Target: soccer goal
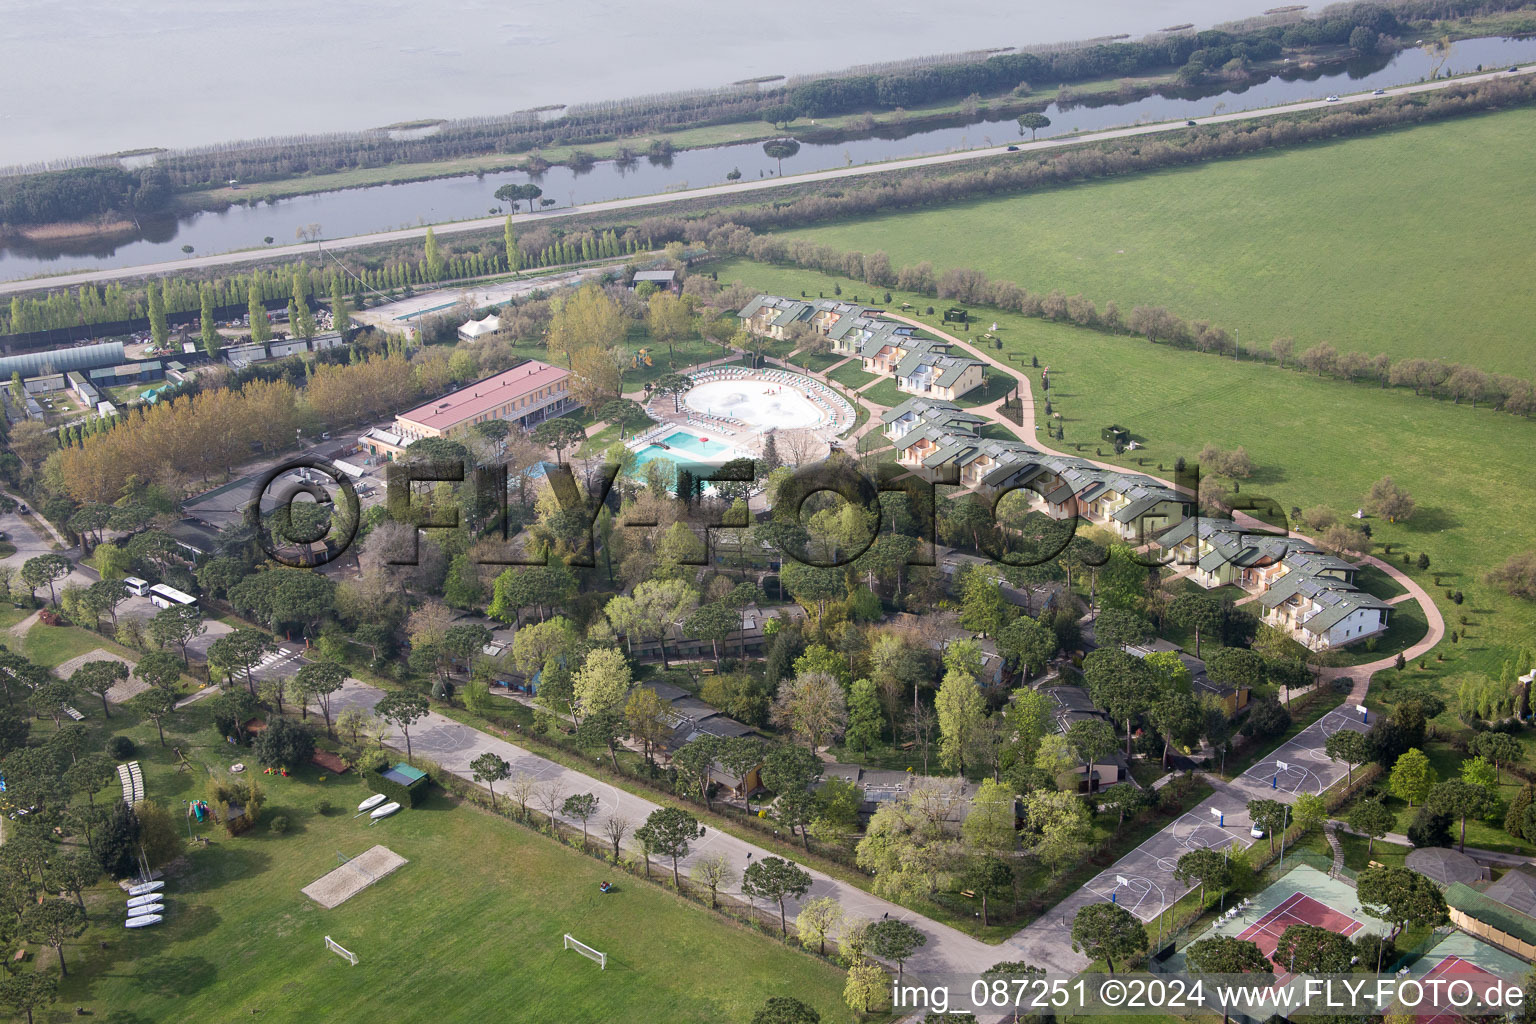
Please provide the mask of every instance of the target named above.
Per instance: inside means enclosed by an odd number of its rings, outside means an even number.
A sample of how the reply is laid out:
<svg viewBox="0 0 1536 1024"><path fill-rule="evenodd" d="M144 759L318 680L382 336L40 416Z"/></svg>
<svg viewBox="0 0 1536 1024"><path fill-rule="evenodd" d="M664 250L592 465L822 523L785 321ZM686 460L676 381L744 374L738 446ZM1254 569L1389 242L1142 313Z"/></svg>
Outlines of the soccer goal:
<svg viewBox="0 0 1536 1024"><path fill-rule="evenodd" d="M565 949L574 949L583 955L599 963L601 969L606 969L606 954L582 943L568 934L563 935Z"/></svg>
<svg viewBox="0 0 1536 1024"><path fill-rule="evenodd" d="M325 936L324 939L326 948L336 953L347 960L353 965L357 965L359 961L358 955L346 949L336 942L329 936Z"/></svg>

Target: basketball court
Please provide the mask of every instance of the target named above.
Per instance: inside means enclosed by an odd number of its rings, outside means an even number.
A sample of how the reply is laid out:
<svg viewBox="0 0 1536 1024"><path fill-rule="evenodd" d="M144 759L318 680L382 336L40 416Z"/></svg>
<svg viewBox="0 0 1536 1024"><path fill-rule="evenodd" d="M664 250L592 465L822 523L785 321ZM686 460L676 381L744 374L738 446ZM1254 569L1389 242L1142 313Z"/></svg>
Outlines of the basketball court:
<svg viewBox="0 0 1536 1024"><path fill-rule="evenodd" d="M1124 857L1113 867L1090 881L1085 887L1094 895L1121 906L1143 921L1151 921L1190 890L1190 886L1179 882L1173 876L1179 858L1194 850L1243 849L1250 844L1246 824L1223 825L1221 818L1186 813Z"/></svg>
<svg viewBox="0 0 1536 1024"><path fill-rule="evenodd" d="M1328 757L1324 749L1328 737L1343 728L1364 733L1369 729L1362 714L1356 711L1335 710L1329 712L1278 749L1271 757L1252 766L1239 779L1247 791L1267 790L1294 795L1308 794L1319 795L1345 777L1348 771L1347 766Z"/></svg>

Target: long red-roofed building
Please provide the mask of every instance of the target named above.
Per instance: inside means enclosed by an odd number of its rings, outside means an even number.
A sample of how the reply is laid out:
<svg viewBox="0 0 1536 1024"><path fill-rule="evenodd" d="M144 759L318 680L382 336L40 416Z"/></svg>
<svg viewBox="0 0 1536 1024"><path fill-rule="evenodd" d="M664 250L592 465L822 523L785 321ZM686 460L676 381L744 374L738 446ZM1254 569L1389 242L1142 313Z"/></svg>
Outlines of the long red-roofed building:
<svg viewBox="0 0 1536 1024"><path fill-rule="evenodd" d="M360 437L360 443L370 454L393 458L416 440L435 437L450 438L467 433L475 424L494 419L506 420L526 428L570 410L574 404L570 396L568 371L536 360L531 360L509 370L466 385L455 391L396 416L392 429L373 428Z"/></svg>

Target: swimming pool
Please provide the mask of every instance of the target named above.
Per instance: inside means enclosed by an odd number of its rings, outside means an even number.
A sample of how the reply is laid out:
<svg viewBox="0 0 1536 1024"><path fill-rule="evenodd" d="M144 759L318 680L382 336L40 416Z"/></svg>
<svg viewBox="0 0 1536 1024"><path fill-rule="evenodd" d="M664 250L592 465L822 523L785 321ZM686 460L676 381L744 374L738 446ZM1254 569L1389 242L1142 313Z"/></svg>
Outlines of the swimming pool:
<svg viewBox="0 0 1536 1024"><path fill-rule="evenodd" d="M636 465L637 469L658 458L674 463L698 463L721 464L741 454L732 446L706 437L702 437L679 430L661 439L659 443L648 444L636 452Z"/></svg>

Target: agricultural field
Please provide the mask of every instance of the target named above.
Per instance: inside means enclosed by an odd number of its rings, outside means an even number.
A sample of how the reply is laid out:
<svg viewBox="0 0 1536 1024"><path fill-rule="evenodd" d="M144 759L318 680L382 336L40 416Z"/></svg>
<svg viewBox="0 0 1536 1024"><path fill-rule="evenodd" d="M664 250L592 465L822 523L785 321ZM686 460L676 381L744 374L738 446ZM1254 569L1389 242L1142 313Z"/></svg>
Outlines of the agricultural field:
<svg viewBox="0 0 1536 1024"><path fill-rule="evenodd" d="M1418 512L1398 525L1368 518L1376 542L1393 544L1392 560L1429 589L1451 629L1467 634L1459 643L1443 642L1424 664L1404 671L1402 681L1434 682L1468 670L1495 674L1523 648L1536 648L1536 607L1484 584L1483 574L1513 552L1536 550L1536 524L1521 512L1536 502L1536 479L1531 478L1524 453L1536 446L1536 423L1494 412L1415 396L1405 390L1373 388L1299 374L1254 362L1240 362L987 309L984 317L998 322L1004 350L986 352L1030 373L1037 418L1044 419L1044 397L1062 417L1066 440L1053 445L1095 456L1102 426L1122 423L1145 448L1117 459L1105 448L1103 459L1167 477L1177 457L1193 458L1207 442L1228 448L1244 445L1258 468L1241 493L1272 496L1284 509L1324 504L1343 512L1355 511L1373 480L1389 474L1417 499ZM737 260L720 268L721 281L741 280L770 293L868 292L868 285L809 272ZM1030 357L1050 368L1051 389L1043 396ZM1404 552L1430 556L1428 572L1401 563ZM930 299L893 292L893 299L926 308ZM1465 592L1460 606L1446 598L1447 588Z"/></svg>
<svg viewBox="0 0 1536 1024"><path fill-rule="evenodd" d="M193 826L213 841L169 874L166 923L142 934L120 928L121 894L105 881L85 894L92 924L84 936L65 945L69 969L57 1007L78 1007L119 1023L248 1018L325 1021L518 1019L744 1021L771 995L791 990L833 1022L851 1019L841 997L843 973L621 872L613 895L599 893L604 866L531 831L439 794L373 828L351 814L366 792L351 775L322 778L311 766L288 778L258 776L267 794L261 821L252 832L230 839L219 826ZM117 709L110 725L138 742L148 796L180 817L188 800L202 796L204 766L219 774L243 753L218 742L207 715L197 704L166 721L167 742L189 753L194 772L176 772L169 748L160 748L153 727ZM382 843L410 863L329 911L298 890L338 866L338 853L354 855ZM607 970L561 947L566 932L609 954ZM323 948L326 934L361 957L356 967ZM45 949L32 954L39 968L53 969L55 954ZM110 734L94 714L87 719L95 742ZM268 827L279 814L292 823L285 835ZM52 724L39 722L33 732L44 737ZM111 800L115 783L97 797Z"/></svg>
<svg viewBox="0 0 1536 1024"><path fill-rule="evenodd" d="M784 233L844 250L885 251L897 267L929 260L938 268L971 267L1037 292L1081 293L1100 306L1114 299L1125 316L1137 304L1161 305L1188 319L1205 319L1239 333L1243 345L1265 348L1276 336L1293 336L1297 351L1324 340L1345 351L1448 359L1529 378L1536 370L1526 324L1536 257L1529 240L1536 229L1536 170L1524 156L1536 148L1536 110L1529 107L1363 138L1082 184L1013 197L975 201Z"/></svg>

